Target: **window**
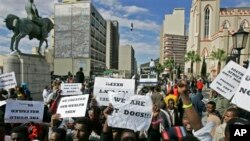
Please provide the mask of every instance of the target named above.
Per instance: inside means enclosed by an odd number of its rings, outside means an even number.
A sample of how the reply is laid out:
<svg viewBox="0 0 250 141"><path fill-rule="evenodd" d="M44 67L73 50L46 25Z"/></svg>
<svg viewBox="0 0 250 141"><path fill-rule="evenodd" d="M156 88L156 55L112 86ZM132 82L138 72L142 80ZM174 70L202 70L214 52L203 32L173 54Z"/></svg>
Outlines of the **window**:
<svg viewBox="0 0 250 141"><path fill-rule="evenodd" d="M223 26L223 29L228 29L230 26L229 22L227 20L225 21L224 22L222 26Z"/></svg>
<svg viewBox="0 0 250 141"><path fill-rule="evenodd" d="M247 20L243 20L240 25L241 26L244 28L250 27L249 26L249 24Z"/></svg>
<svg viewBox="0 0 250 141"><path fill-rule="evenodd" d="M210 9L207 7L205 11L205 17L204 28L205 26L204 33L204 38L207 39L208 39L209 35L209 28L210 22L209 24L210 20Z"/></svg>

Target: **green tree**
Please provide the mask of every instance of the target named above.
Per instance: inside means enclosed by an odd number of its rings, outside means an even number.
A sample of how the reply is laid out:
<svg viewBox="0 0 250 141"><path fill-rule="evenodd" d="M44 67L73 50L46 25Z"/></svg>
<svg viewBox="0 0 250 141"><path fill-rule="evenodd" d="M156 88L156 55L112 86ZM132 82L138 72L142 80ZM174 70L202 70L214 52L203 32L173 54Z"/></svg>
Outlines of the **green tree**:
<svg viewBox="0 0 250 141"><path fill-rule="evenodd" d="M157 63L156 66L156 70L157 74L161 74L164 70L164 67L159 63Z"/></svg>
<svg viewBox="0 0 250 141"><path fill-rule="evenodd" d="M203 60L201 70L201 77L206 80L207 72L207 65L205 59L205 57L203 57Z"/></svg>
<svg viewBox="0 0 250 141"><path fill-rule="evenodd" d="M166 68L168 68L170 72L170 76L172 80L173 78L173 73L172 73L175 63L174 65L174 61L171 57L171 59L165 60L164 64L163 62L163 67Z"/></svg>
<svg viewBox="0 0 250 141"><path fill-rule="evenodd" d="M224 50L220 49L217 49L217 51L212 51L211 56L212 59L214 60L218 60L217 69L217 74L219 74L221 69L221 62L226 60L227 58L227 56Z"/></svg>
<svg viewBox="0 0 250 141"><path fill-rule="evenodd" d="M186 53L185 57L185 61L188 62L190 61L191 63L191 67L190 65L191 71L192 74L193 72L193 64L197 62L201 61L200 56L199 55L194 52L196 51L190 51Z"/></svg>

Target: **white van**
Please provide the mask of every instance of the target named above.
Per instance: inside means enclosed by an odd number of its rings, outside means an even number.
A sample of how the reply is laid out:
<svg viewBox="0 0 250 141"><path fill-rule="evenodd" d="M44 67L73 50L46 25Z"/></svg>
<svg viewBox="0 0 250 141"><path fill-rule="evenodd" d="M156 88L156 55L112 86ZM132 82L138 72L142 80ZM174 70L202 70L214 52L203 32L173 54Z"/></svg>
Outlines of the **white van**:
<svg viewBox="0 0 250 141"><path fill-rule="evenodd" d="M139 86L156 86L158 83L158 75L156 74L141 74L139 80Z"/></svg>

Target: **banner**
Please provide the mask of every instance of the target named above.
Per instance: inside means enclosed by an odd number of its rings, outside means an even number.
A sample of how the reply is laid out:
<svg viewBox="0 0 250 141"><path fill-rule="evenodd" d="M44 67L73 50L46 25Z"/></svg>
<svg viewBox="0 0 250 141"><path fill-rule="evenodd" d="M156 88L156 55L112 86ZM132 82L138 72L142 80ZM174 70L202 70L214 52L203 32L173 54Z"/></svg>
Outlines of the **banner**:
<svg viewBox="0 0 250 141"><path fill-rule="evenodd" d="M96 77L95 80L94 89L94 93L96 97L96 99L100 106L108 106L109 102L108 92L122 93L127 94L134 94L135 92L135 80L131 79L124 79L108 78Z"/></svg>
<svg viewBox="0 0 250 141"><path fill-rule="evenodd" d="M135 95L128 97L124 97L124 94L120 94L118 93L116 94L110 94L110 101L114 109L114 110L111 116L108 116L108 125L112 127L122 128L126 129L130 129L136 131L147 131L150 126L152 118L152 101L150 96ZM125 98L120 98L123 97Z"/></svg>
<svg viewBox="0 0 250 141"><path fill-rule="evenodd" d="M62 94L60 95L78 95L82 94L81 87L82 89L82 84L80 83L62 83L61 86Z"/></svg>
<svg viewBox="0 0 250 141"><path fill-rule="evenodd" d="M76 96L65 97L61 98L60 102L57 109L57 113L61 115L61 118L72 117L84 117L86 112L87 105L89 96L88 94L84 95Z"/></svg>
<svg viewBox="0 0 250 141"><path fill-rule="evenodd" d="M223 69L220 73L211 84L210 87L217 92L227 99L230 100L235 93L240 83L242 78L244 75L246 71L246 69L241 66L233 61L230 61Z"/></svg>
<svg viewBox="0 0 250 141"><path fill-rule="evenodd" d="M6 106L5 115L4 120L5 118L5 123L27 123L32 121L38 123L43 121L44 105L44 103L39 101L32 101L14 100L8 100Z"/></svg>
<svg viewBox="0 0 250 141"><path fill-rule="evenodd" d="M0 77L0 89L2 89L2 88L6 90L9 90L11 88L15 88L15 86L17 86L16 78L15 77L15 73L13 72L9 73L1 74Z"/></svg>
<svg viewBox="0 0 250 141"><path fill-rule="evenodd" d="M250 67L249 67L242 80L241 81L241 82L235 93L235 94L231 102L241 108L250 112L250 108L249 104L250 100L250 86L249 88L250 84Z"/></svg>

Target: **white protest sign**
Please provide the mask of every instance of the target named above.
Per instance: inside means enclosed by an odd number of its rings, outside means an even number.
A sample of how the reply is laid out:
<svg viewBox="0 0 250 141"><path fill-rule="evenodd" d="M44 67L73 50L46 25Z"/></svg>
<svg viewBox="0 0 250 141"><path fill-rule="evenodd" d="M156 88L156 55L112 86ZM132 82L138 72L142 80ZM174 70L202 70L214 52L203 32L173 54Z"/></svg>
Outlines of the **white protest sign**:
<svg viewBox="0 0 250 141"><path fill-rule="evenodd" d="M109 102L108 92L122 93L129 94L134 94L135 92L135 80L131 79L124 79L108 78L96 77L95 80L94 89L94 93L96 97L96 99L100 106L108 106Z"/></svg>
<svg viewBox="0 0 250 141"><path fill-rule="evenodd" d="M250 86L249 88L250 84L250 66L247 71L243 77L239 86L235 92L235 94L231 102L241 108L250 112L250 107L249 103L250 99Z"/></svg>
<svg viewBox="0 0 250 141"><path fill-rule="evenodd" d="M0 77L0 89L2 88L6 90L10 89L11 88L15 88L15 86L17 86L16 78L15 77L15 73L13 72L9 73L1 74Z"/></svg>
<svg viewBox="0 0 250 141"><path fill-rule="evenodd" d="M65 97L61 98L60 102L57 109L57 113L61 115L61 118L72 117L84 117L86 112L87 104L89 96L88 94L84 95L76 96Z"/></svg>
<svg viewBox="0 0 250 141"><path fill-rule="evenodd" d="M150 126L152 118L152 101L150 96L135 95L131 96L128 98L123 100L119 99L119 97L123 97L123 95L118 93L116 94L111 94L110 97L110 101L114 109L114 110L111 116L108 116L108 125L112 127L122 128L129 129L136 131L147 131Z"/></svg>
<svg viewBox="0 0 250 141"><path fill-rule="evenodd" d="M79 95L83 93L81 91L82 85L81 83L62 83L61 86L62 94L60 95Z"/></svg>
<svg viewBox="0 0 250 141"><path fill-rule="evenodd" d="M210 87L217 92L227 99L230 100L235 93L240 83L242 78L246 71L246 69L236 63L232 61L230 61L223 69L220 73L211 84Z"/></svg>
<svg viewBox="0 0 250 141"><path fill-rule="evenodd" d="M119 104L124 103L129 100L130 97L134 95L135 94L127 93L129 94L120 92L117 93L113 92L108 92L109 98L109 99L112 98L111 101L113 98L112 105L115 106L117 105L115 104Z"/></svg>
<svg viewBox="0 0 250 141"><path fill-rule="evenodd" d="M30 101L12 100L8 100L6 105L5 118L4 116L5 122L6 123L25 123L33 121L38 123L43 121L44 105L44 103L39 101Z"/></svg>

